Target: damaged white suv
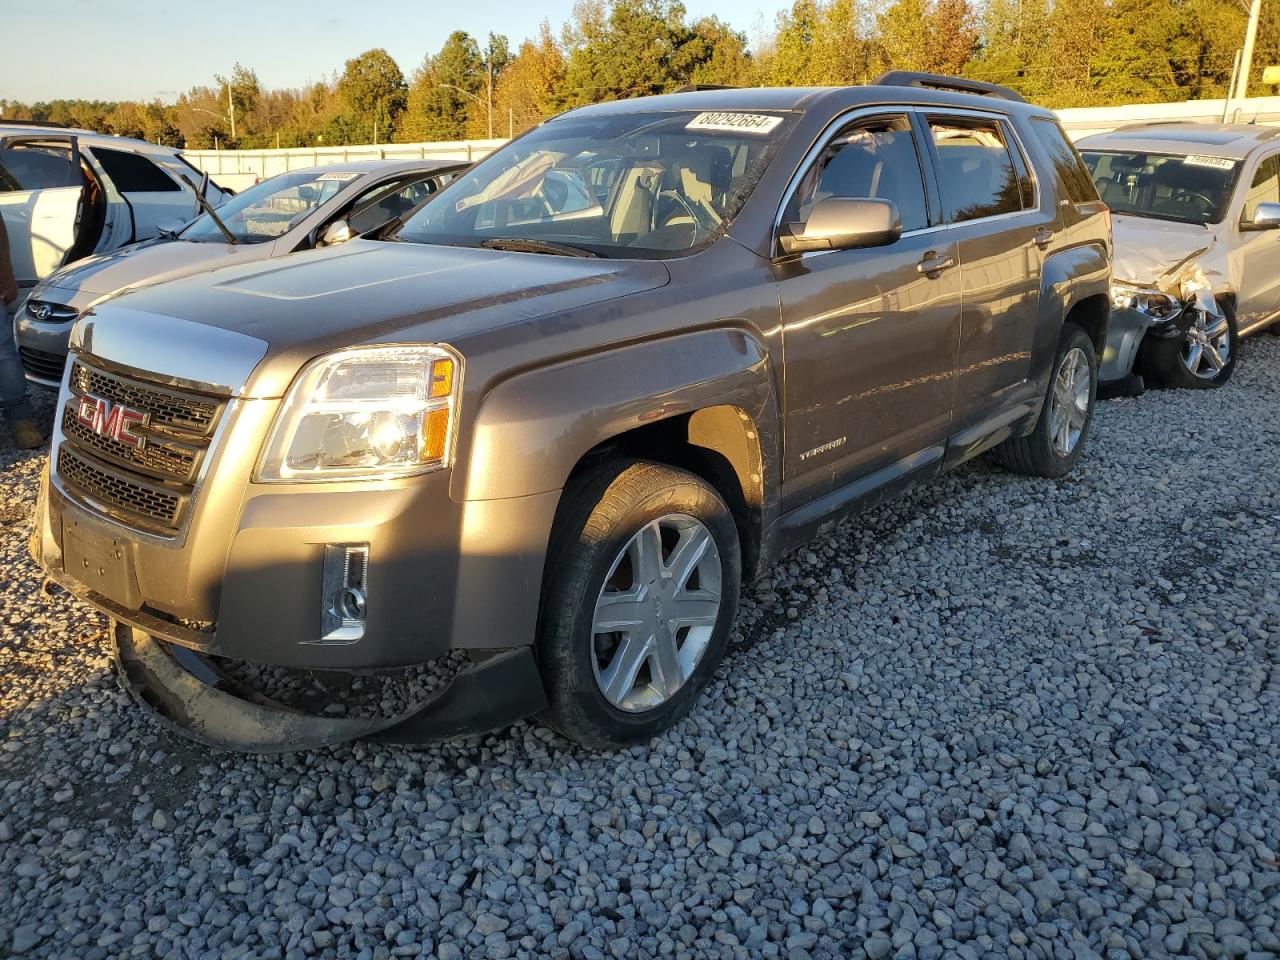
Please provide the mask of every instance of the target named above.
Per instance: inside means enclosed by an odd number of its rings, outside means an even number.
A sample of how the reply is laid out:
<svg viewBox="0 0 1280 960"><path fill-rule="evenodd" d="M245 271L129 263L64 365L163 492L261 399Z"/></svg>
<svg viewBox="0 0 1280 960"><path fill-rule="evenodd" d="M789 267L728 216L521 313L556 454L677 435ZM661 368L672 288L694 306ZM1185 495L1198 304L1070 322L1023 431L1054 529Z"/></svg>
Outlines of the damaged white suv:
<svg viewBox="0 0 1280 960"><path fill-rule="evenodd" d="M1262 126L1165 123L1135 126L1082 139L1077 145L1100 195L1113 213L1114 246L1113 313L1099 380L1142 386L1138 376L1174 387L1207 388L1225 384L1234 369L1238 339L1280 321L1280 215L1280 129Z"/></svg>

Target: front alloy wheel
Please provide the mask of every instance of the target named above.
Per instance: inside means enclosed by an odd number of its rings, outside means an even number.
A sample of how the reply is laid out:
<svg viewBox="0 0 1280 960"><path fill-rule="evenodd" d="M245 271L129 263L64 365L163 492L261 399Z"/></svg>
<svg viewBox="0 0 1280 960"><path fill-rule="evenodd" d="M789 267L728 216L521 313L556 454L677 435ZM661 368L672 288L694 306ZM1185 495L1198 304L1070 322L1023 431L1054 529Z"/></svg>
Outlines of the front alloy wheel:
<svg viewBox="0 0 1280 960"><path fill-rule="evenodd" d="M735 615L741 578L741 554L736 523L726 503L708 482L689 472L654 462L619 460L601 465L567 486L550 543L537 652L549 702L542 719L570 738L591 746L610 747L647 740L685 716L722 659Z"/></svg>
<svg viewBox="0 0 1280 960"><path fill-rule="evenodd" d="M597 683L607 700L622 711L639 712L655 708L673 697L691 676L708 647L720 612L722 573L721 557L710 532L700 521L687 515L667 514L644 525L616 556L597 600L593 622L593 663Z"/></svg>
<svg viewBox="0 0 1280 960"><path fill-rule="evenodd" d="M1218 303L1221 315L1216 317L1194 308L1188 329L1181 337L1162 339L1149 336L1144 340L1140 357L1144 376L1168 387L1188 389L1210 389L1224 385L1231 377L1237 360L1238 332L1234 310L1230 302L1223 301Z"/></svg>
<svg viewBox="0 0 1280 960"><path fill-rule="evenodd" d="M1229 326L1226 316L1208 319L1203 311L1197 309L1194 321L1182 341L1180 355L1185 368L1191 375L1201 379L1212 380L1218 376L1230 360L1232 343Z"/></svg>

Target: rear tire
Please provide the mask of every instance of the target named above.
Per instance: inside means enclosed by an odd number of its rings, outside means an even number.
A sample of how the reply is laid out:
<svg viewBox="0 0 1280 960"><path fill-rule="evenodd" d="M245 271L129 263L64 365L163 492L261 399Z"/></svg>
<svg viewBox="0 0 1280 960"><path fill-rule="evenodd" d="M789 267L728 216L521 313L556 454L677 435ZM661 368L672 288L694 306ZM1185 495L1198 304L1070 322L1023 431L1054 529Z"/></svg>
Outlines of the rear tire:
<svg viewBox="0 0 1280 960"><path fill-rule="evenodd" d="M1032 432L1026 436L1010 438L995 448L995 456L1006 468L1022 474L1050 478L1062 477L1071 471L1082 455L1091 425L1097 398L1097 360L1093 342L1081 327L1068 322L1064 327L1040 415Z"/></svg>
<svg viewBox="0 0 1280 960"><path fill-rule="evenodd" d="M714 487L687 471L645 461L616 461L587 474L566 489L564 503L552 533L537 650L549 704L541 718L568 738L589 746L610 748L650 739L686 715L722 659L735 617L741 580L740 543L732 514Z"/></svg>
<svg viewBox="0 0 1280 960"><path fill-rule="evenodd" d="M1170 339L1147 339L1143 346L1143 364L1145 373L1167 387L1178 389L1213 389L1224 385L1231 379L1236 362L1239 337L1234 308L1229 302L1219 302L1224 321L1215 323L1198 311L1195 322L1184 336Z"/></svg>

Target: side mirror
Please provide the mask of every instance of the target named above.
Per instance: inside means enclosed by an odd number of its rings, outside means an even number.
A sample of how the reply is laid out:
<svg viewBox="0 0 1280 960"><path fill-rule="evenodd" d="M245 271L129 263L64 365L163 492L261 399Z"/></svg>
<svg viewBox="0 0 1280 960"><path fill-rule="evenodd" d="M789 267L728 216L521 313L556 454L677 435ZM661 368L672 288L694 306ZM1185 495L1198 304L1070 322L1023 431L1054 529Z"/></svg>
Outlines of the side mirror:
<svg viewBox="0 0 1280 960"><path fill-rule="evenodd" d="M885 199L833 197L818 201L803 224L783 224L779 237L779 244L783 253L790 254L816 250L838 250L873 247L891 244L901 236L902 227L896 203Z"/></svg>
<svg viewBox="0 0 1280 960"><path fill-rule="evenodd" d="M168 218L157 223L156 228L158 235L166 239L176 239L178 235L184 228L187 222L180 218Z"/></svg>
<svg viewBox="0 0 1280 960"><path fill-rule="evenodd" d="M354 235L348 223L344 220L337 220L332 222L325 228L317 246L329 246L342 244L350 240Z"/></svg>
<svg viewBox="0 0 1280 960"><path fill-rule="evenodd" d="M1248 230L1255 230L1274 229L1280 227L1280 202L1261 202L1256 207L1252 219L1242 222L1242 228Z"/></svg>

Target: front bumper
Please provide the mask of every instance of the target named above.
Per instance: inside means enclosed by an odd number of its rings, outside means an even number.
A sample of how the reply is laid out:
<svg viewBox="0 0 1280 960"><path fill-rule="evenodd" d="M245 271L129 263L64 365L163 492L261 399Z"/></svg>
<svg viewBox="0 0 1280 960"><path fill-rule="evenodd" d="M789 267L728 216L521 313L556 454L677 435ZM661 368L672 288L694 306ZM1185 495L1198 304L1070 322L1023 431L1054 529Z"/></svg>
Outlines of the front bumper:
<svg viewBox="0 0 1280 960"><path fill-rule="evenodd" d="M31 314L28 299L14 314L14 332L27 380L44 387L55 390L60 386L63 369L67 360L69 337L75 318L53 319L38 321ZM78 297L71 291L62 291L51 288L37 288L32 295L41 298L45 297L78 311L78 304L69 301L85 298Z"/></svg>
<svg viewBox="0 0 1280 960"><path fill-rule="evenodd" d="M1159 338L1180 336L1185 333L1190 320L1185 309L1169 318L1157 319L1129 306L1112 310L1109 320L1107 338L1099 368L1098 379L1101 384L1123 380L1133 372L1139 350L1144 339L1149 336Z"/></svg>
<svg viewBox="0 0 1280 960"><path fill-rule="evenodd" d="M237 683L208 658L187 648L171 646L127 625L113 624L117 670L123 683L137 701L171 729L191 739L218 749L263 753L310 749L361 739L408 744L463 737L498 730L546 707L546 698L531 647L512 649L486 659L459 673L430 699L391 717L343 718L303 713Z"/></svg>
<svg viewBox="0 0 1280 960"><path fill-rule="evenodd" d="M206 654L289 668L374 671L425 664L455 650L501 650L533 643L547 540L558 497L554 494L457 504L448 499L446 474L419 478L398 488L320 492L257 486L242 500L234 490L206 491L183 541L167 541L141 535L73 499L45 474L30 549L48 577L114 619L163 640ZM363 635L352 641L322 640L323 568L326 544L368 544L368 607Z"/></svg>

